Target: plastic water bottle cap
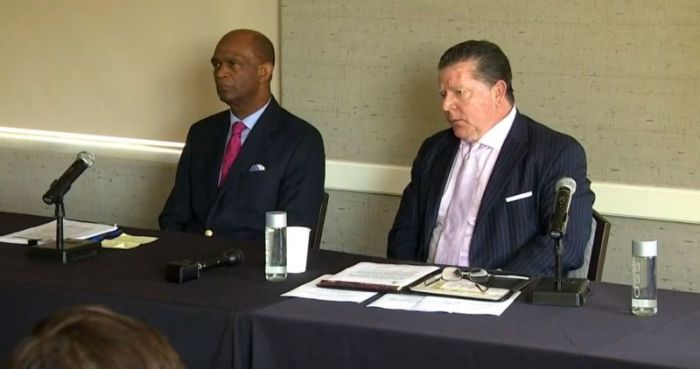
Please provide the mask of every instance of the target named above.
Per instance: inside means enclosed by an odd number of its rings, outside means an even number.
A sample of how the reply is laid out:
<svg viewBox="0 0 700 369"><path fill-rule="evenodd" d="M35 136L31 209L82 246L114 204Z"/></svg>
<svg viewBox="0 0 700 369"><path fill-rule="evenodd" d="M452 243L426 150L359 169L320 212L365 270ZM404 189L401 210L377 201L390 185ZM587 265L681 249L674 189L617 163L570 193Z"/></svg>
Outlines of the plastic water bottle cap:
<svg viewBox="0 0 700 369"><path fill-rule="evenodd" d="M657 256L657 240L652 240L650 241L633 241L633 255L643 257L653 257Z"/></svg>
<svg viewBox="0 0 700 369"><path fill-rule="evenodd" d="M283 211L271 211L266 213L266 227L275 228L281 228L287 226L287 213Z"/></svg>

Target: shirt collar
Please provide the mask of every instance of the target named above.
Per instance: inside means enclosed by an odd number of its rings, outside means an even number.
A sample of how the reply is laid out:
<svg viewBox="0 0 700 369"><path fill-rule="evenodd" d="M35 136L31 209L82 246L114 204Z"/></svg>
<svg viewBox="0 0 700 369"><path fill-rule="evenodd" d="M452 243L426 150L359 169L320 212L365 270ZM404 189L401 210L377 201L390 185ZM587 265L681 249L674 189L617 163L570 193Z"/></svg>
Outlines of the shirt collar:
<svg viewBox="0 0 700 369"><path fill-rule="evenodd" d="M517 110L514 104L513 107L507 115L495 125L483 136L476 142L487 146L497 151L500 151L509 132L513 124Z"/></svg>
<svg viewBox="0 0 700 369"><path fill-rule="evenodd" d="M229 110L230 114L230 123L233 124L240 121L243 122L246 127L251 131L263 113L270 103L271 99L269 99L261 108L256 111L245 118L241 119L236 116Z"/></svg>

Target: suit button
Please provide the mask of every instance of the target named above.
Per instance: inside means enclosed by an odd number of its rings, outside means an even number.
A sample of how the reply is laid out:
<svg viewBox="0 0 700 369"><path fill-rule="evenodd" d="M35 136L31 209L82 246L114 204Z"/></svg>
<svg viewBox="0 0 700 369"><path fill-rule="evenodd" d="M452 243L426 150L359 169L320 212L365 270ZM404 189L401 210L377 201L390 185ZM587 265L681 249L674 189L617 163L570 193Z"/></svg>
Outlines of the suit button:
<svg viewBox="0 0 700 369"><path fill-rule="evenodd" d="M205 229L204 235L207 237L212 237L213 235L213 231L209 229L207 229L206 231Z"/></svg>

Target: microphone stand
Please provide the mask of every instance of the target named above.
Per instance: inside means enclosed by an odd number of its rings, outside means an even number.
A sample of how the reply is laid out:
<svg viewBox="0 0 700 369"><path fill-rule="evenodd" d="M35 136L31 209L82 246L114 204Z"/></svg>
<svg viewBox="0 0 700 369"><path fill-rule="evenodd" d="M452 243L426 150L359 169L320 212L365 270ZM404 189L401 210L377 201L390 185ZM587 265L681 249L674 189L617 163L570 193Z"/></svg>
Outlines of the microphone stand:
<svg viewBox="0 0 700 369"><path fill-rule="evenodd" d="M555 240L556 245L555 252L556 276L557 278L555 283L556 291L561 291L562 289L563 269L561 260L563 251L562 237L556 237Z"/></svg>
<svg viewBox="0 0 700 369"><path fill-rule="evenodd" d="M550 234L555 242L555 261L556 275L554 278L548 277L540 278L530 293L530 301L534 304L554 305L563 306L580 306L586 303L590 294L590 285L588 280L584 278L563 278L562 256L564 248L563 243L563 234Z"/></svg>
<svg viewBox="0 0 700 369"><path fill-rule="evenodd" d="M55 242L34 246L29 249L28 255L33 258L45 260L60 260L63 264L98 255L101 245L99 241L70 239L64 240L64 225L65 209L63 199L63 195L56 197L55 206L56 228L56 237Z"/></svg>
<svg viewBox="0 0 700 369"><path fill-rule="evenodd" d="M65 209L63 200L63 196L59 196L55 204L56 230L56 248L59 254L63 256L65 249L64 244L63 229L63 222L65 214ZM62 257L62 261L65 265L66 261L65 258Z"/></svg>

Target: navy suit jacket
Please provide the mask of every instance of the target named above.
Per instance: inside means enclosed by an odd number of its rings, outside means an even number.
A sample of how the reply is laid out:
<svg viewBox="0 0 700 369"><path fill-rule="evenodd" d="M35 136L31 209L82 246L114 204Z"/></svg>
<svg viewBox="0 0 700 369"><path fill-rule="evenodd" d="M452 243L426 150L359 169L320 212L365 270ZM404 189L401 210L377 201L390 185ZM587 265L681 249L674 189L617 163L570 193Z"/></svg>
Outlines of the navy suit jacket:
<svg viewBox="0 0 700 369"><path fill-rule="evenodd" d="M583 264L584 251L591 232L593 195L586 174L586 157L583 147L571 137L548 128L518 113L505 141L483 195L476 221L469 252L470 266L504 270L542 276L555 274L554 241L547 235L554 204L556 182L563 177L571 177L578 183L570 208L567 232L564 242L563 268L565 272ZM427 261L430 240L436 223L440 203L460 140L449 129L435 134L424 142L413 164L410 183L404 191L399 209L388 238L388 256L395 259L419 261ZM505 198L532 191L531 197L509 202Z"/></svg>
<svg viewBox="0 0 700 369"><path fill-rule="evenodd" d="M225 149L230 125L230 116L227 110L208 117L192 125L178 165L174 187L159 217L160 229L202 233L205 229L212 230L215 236L225 236L241 240L262 240L264 233L266 211L287 211L287 225L299 225L314 228L316 223L324 193L325 161L324 147L321 135L313 126L285 110L273 98L247 137L222 186L218 187L219 172ZM265 170L250 170L260 164Z"/></svg>

